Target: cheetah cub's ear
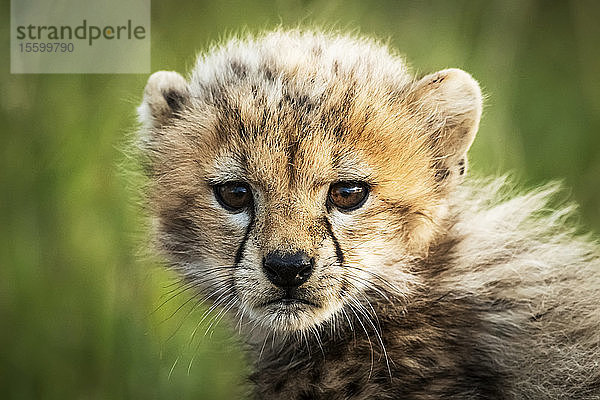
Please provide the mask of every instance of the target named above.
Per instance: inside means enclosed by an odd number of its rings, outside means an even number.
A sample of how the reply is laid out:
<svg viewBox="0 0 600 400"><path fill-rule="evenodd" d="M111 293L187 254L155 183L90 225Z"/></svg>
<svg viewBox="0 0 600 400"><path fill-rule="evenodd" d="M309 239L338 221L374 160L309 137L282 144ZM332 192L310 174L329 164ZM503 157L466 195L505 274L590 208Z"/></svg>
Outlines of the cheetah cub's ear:
<svg viewBox="0 0 600 400"><path fill-rule="evenodd" d="M467 73L459 69L447 69L426 76L417 82L413 92L416 109L425 119L435 157L435 162L433 166L436 170L436 178L441 186L448 187L452 183L458 182L466 172L467 162L466 154L474 139L477 131L482 111L482 96L478 83Z"/></svg>
<svg viewBox="0 0 600 400"><path fill-rule="evenodd" d="M171 71L159 71L150 76L146 85L142 104L138 108L138 118L146 130L154 128L158 128L163 125L188 103L190 97L188 84L184 78L178 73Z"/></svg>

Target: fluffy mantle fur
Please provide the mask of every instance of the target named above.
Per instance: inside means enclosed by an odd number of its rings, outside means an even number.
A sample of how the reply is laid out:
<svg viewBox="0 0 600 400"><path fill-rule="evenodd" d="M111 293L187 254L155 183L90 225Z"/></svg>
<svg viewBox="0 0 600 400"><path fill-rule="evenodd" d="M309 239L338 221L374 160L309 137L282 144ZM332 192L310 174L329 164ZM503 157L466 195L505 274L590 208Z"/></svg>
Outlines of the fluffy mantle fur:
<svg viewBox="0 0 600 400"><path fill-rule="evenodd" d="M571 206L556 206L554 185L519 195L505 179L479 180L466 177L466 155L478 129L483 100L477 82L463 70L448 69L416 79L401 59L377 42L340 35L279 30L256 38L233 40L202 55L188 80L174 72L158 72L150 76L139 111L142 124L140 146L147 159L149 209L153 218L156 247L198 295L238 320L256 363L252 379L258 399L600 399L600 262L597 242L571 228ZM315 264L308 281L292 290L275 285L265 273L264 257L275 252L282 254L304 252ZM370 191L363 204L352 210L337 209L328 196L333 184L357 182ZM243 185L253 198L242 209L228 210L217 197L218 188L228 184Z"/></svg>

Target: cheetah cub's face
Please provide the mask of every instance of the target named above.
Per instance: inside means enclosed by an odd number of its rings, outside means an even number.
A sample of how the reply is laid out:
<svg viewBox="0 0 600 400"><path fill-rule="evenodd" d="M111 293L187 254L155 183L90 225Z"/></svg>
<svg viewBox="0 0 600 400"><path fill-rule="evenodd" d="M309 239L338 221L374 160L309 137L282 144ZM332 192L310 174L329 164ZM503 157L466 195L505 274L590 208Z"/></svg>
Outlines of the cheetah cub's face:
<svg viewBox="0 0 600 400"><path fill-rule="evenodd" d="M465 172L465 154L474 137L481 112L481 94L475 81L461 70L444 70L415 81L402 62L374 43L345 38L277 32L255 41L233 42L200 59L189 81L174 72L157 72L150 77L139 112L144 126L140 142L148 159L149 203L155 222L157 243L172 265L209 300L277 331L302 331L366 312L372 298L393 296L401 300L409 298L420 280L410 269L411 261L423 254L435 238L445 214L445 197Z"/></svg>

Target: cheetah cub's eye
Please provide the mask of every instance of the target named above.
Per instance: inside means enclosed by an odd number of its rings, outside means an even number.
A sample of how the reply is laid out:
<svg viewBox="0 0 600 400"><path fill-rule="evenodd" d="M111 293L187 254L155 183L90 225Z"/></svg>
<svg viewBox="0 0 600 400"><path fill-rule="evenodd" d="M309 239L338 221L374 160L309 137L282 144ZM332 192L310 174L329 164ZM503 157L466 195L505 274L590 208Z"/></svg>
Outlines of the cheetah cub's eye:
<svg viewBox="0 0 600 400"><path fill-rule="evenodd" d="M342 211L351 211L360 208L364 203L368 195L369 189L368 185L362 182L337 182L330 186L328 197L328 201Z"/></svg>
<svg viewBox="0 0 600 400"><path fill-rule="evenodd" d="M241 182L228 182L214 186L214 192L216 198L223 208L232 212L238 212L250 205L252 201L252 193L248 184Z"/></svg>

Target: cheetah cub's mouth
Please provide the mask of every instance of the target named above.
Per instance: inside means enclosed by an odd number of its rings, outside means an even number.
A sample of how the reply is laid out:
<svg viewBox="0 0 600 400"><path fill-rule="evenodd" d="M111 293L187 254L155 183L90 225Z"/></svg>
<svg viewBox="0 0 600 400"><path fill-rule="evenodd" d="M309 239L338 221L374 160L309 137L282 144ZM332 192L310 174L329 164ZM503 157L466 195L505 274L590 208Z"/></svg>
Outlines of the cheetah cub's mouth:
<svg viewBox="0 0 600 400"><path fill-rule="evenodd" d="M279 45L278 32L259 41L233 42L200 58L189 80L174 72L157 72L149 78L138 114L143 125L140 143L147 161L149 207L154 219L156 242L168 260L208 301L237 317L276 331L295 332L351 324L351 319L366 324L377 322L373 305L395 304L398 310L423 282L413 267L441 231L438 222L446 219L448 195L464 177L467 151L474 138L481 112L481 94L477 83L465 72L451 68L414 80L400 58L391 57L369 41L348 42L309 35L292 36Z"/></svg>

